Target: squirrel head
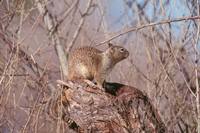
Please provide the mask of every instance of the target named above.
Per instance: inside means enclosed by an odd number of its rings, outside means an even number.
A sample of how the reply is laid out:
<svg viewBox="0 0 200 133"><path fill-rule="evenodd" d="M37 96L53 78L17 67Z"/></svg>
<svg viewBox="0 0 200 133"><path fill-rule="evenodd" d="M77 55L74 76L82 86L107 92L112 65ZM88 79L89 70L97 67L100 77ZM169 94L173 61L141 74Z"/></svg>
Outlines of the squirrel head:
<svg viewBox="0 0 200 133"><path fill-rule="evenodd" d="M129 55L129 54L128 50L123 47L115 45L111 44L113 43L108 43L109 48L106 50L106 55L108 55L108 56L113 62L115 64L128 57Z"/></svg>

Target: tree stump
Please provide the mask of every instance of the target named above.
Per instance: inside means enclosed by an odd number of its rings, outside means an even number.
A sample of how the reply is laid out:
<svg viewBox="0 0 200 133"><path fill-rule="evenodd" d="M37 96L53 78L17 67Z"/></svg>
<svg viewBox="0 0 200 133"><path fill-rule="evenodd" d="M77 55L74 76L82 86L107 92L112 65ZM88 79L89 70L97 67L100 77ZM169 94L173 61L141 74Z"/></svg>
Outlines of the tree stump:
<svg viewBox="0 0 200 133"><path fill-rule="evenodd" d="M84 82L80 81L68 81L64 83L64 87L68 89L62 89L62 93L56 100L56 102L51 102L51 106L49 108L54 116L58 117L60 111L63 120L67 122L69 127L76 132L86 132L113 133L142 133L140 132L149 133L163 133L168 131L161 119L157 111L151 103L148 97L144 95L141 91L133 87L117 83L106 83L106 91L102 91L102 90L96 87L92 87Z"/></svg>

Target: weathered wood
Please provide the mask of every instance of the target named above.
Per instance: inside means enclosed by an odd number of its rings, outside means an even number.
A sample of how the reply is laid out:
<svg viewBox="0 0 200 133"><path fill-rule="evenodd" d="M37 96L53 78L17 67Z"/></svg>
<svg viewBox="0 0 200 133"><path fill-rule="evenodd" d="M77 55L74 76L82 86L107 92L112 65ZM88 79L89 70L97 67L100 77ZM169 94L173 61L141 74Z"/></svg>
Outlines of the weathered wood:
<svg viewBox="0 0 200 133"><path fill-rule="evenodd" d="M62 107L62 115L63 119L71 123L69 125L77 132L101 132L108 133L112 132L117 133L138 133L142 132L149 133L154 133L152 132L160 133L167 132L165 126L160 117L158 113L151 103L148 97L144 95L141 91L133 87L128 86L116 83L106 83L106 92L103 91L97 88L93 88L89 86L85 83L79 81L77 82L66 82L65 86L71 86L67 89L63 90L62 97L58 97L56 104L50 108L54 110L58 117L58 113L61 109L60 107ZM58 103L61 103L58 99L62 99L62 104L59 108Z"/></svg>

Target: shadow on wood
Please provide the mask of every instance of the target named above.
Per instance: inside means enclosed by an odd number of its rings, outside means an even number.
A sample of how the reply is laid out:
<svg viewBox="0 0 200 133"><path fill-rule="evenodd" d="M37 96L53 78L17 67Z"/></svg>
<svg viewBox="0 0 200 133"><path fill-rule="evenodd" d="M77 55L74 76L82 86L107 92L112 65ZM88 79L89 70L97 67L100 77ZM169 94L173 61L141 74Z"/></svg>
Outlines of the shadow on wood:
<svg viewBox="0 0 200 133"><path fill-rule="evenodd" d="M157 111L151 103L148 97L144 95L141 91L133 87L132 87L117 83L106 83L105 87L107 88L105 92L97 88L92 87L88 85L84 82L78 81L74 82L68 81L63 84L65 89L62 89L62 96L55 99L53 103L51 99L49 110L49 114L56 116L54 117L62 116L63 120L68 124L68 127L72 129L76 132L93 132L116 133L138 133L142 132L149 133L162 133L167 132L167 130L159 115Z"/></svg>

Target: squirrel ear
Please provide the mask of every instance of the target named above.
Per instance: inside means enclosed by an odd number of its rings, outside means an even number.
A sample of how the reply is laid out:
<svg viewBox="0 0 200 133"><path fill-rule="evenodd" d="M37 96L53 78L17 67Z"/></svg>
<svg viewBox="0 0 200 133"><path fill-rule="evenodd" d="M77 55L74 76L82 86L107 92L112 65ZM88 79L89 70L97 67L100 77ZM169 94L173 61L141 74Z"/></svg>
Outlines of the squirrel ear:
<svg viewBox="0 0 200 133"><path fill-rule="evenodd" d="M109 42L108 44L109 48L113 46L113 44Z"/></svg>

